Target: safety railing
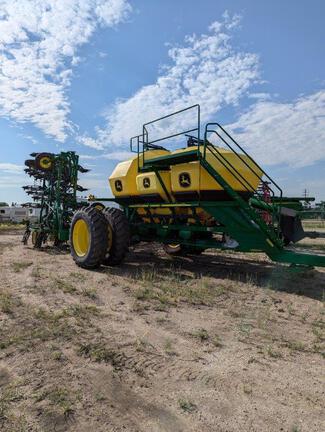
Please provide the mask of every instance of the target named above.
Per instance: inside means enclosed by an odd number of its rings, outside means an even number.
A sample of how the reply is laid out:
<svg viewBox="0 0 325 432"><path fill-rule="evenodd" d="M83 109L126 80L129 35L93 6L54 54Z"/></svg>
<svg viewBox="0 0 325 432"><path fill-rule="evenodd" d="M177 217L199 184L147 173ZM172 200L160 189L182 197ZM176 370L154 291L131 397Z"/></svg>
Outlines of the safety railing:
<svg viewBox="0 0 325 432"><path fill-rule="evenodd" d="M197 132L197 139L200 140L200 107L199 103L194 105L190 106L181 110L176 111L172 113L143 124L143 131L142 135L144 139L145 146L154 146L155 143L159 142L179 136L187 134L193 132ZM162 121L180 114L190 111L191 110L196 110L197 124L195 128L186 129L186 130L165 136L160 137L153 140L149 140L149 135L148 126L156 124Z"/></svg>
<svg viewBox="0 0 325 432"><path fill-rule="evenodd" d="M235 174L236 173L246 185L245 189L249 188L252 189L252 185L248 182L247 178L243 177L241 174L229 160L225 158L219 150L217 146L212 145L208 140L208 134L215 134L230 151L243 163L256 178L262 181L262 177L265 176L268 180L268 184L265 184L272 196L273 197L277 195L270 185L272 185L277 191L279 195L279 199L282 200L283 192L279 185L266 173L263 169L239 144L219 123L208 123L205 128L203 157L206 158L206 151L208 147L211 152L211 147L228 165L228 171L232 170ZM215 129L210 129L211 126L216 126L224 133L227 138L231 141L232 145ZM259 173L248 163L242 155L245 155L248 160L258 169ZM240 153L234 148L235 147L239 148Z"/></svg>
<svg viewBox="0 0 325 432"><path fill-rule="evenodd" d="M211 134L215 134L222 142L226 148L232 152L236 157L236 161L242 163L256 179L263 183L268 192L272 197L272 198L276 196L275 190L277 191L278 197L278 204L275 210L276 214L272 213L272 222L273 224L277 223L279 219L278 216L280 212L282 198L283 194L282 190L278 185L256 162L235 140L219 123L208 123L205 128L204 140L202 156L204 160L207 160L207 151L217 159L218 161L245 190L246 191L254 194L254 198L262 205L265 204L265 200L261 196L257 194L257 189L234 165L220 150L220 147L209 142L208 137ZM228 140L219 133L219 128L228 139ZM268 182L262 180L264 175ZM217 126L218 129L213 129L211 128ZM253 166L252 166L247 162L250 161Z"/></svg>
<svg viewBox="0 0 325 432"><path fill-rule="evenodd" d="M156 119L143 125L142 134L136 135L130 139L130 150L138 154L138 167L145 165L145 154L148 149L166 149L156 143L179 136L184 135L190 138L197 146L198 158L207 161L207 149L242 187L244 191L251 193L258 202L265 205L266 201L258 193L255 181L253 186L251 182L220 150L220 147L212 144L209 140L210 134L215 134L226 148L236 157L237 162L240 161L242 165L248 169L252 176L255 176L263 185L269 196L276 197L277 201L276 212L280 212L282 197L282 190L279 186L236 141L219 123L207 123L205 127L204 139L200 139L200 105L197 104ZM154 125L164 120L194 109L197 111L197 123L196 127L153 139L150 138L149 126ZM195 131L197 136L187 135ZM233 193L237 193L235 189ZM263 180L263 177L268 180Z"/></svg>
<svg viewBox="0 0 325 432"><path fill-rule="evenodd" d="M137 153L137 160L138 170L140 166L140 157L142 157L142 164L143 166L144 156L144 148L143 143L144 145L143 136L144 135L137 135L130 138L130 151L134 153ZM142 148L140 152L140 147L142 144Z"/></svg>
<svg viewBox="0 0 325 432"><path fill-rule="evenodd" d="M145 151L152 149L156 149L166 150L166 148L157 144L159 142L165 141L182 135L186 136L190 133L195 133L195 136L191 137L199 143L203 140L200 139L200 104L196 104L180 110L179 110L146 123L142 127L142 134L136 135L130 138L130 151L138 154L138 167L140 162L141 157L143 166L145 162ZM155 139L151 139L150 135L149 126L156 125L163 121L190 111L191 109L196 111L196 123L195 127L185 129L180 132L174 133L168 135L164 135Z"/></svg>

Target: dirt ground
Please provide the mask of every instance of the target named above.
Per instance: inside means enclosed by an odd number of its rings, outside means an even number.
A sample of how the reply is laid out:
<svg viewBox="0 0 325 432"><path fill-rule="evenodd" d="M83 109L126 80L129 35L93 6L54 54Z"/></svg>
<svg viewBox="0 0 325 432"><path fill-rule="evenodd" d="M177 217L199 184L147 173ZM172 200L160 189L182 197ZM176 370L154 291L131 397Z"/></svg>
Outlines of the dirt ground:
<svg viewBox="0 0 325 432"><path fill-rule="evenodd" d="M199 257L170 258L156 245L140 245L131 250L123 266L89 271L76 267L67 251L46 247L40 251L22 245L20 231L1 231L0 236L0 430L4 432L34 431L117 432L179 432L246 432L257 431L320 432L325 430L324 330L325 268L295 273L273 263L262 255L208 252ZM319 241L314 247L325 250L325 241Z"/></svg>

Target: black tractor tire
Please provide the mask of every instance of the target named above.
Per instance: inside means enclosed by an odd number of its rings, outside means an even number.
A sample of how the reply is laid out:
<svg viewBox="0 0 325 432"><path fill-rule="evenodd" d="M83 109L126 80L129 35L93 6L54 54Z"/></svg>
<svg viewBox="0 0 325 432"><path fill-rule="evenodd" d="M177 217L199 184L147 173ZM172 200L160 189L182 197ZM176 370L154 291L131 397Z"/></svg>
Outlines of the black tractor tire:
<svg viewBox="0 0 325 432"><path fill-rule="evenodd" d="M37 249L41 249L42 245L46 242L47 238L47 237L46 233L42 232L33 231L32 234L32 243L34 248Z"/></svg>
<svg viewBox="0 0 325 432"><path fill-rule="evenodd" d="M75 212L70 227L70 245L72 258L78 266L88 269L93 269L99 267L105 257L108 242L107 235L107 221L103 214L94 207L85 207ZM80 236L81 230L85 230L85 226L88 232L86 243L86 245L81 243Z"/></svg>
<svg viewBox="0 0 325 432"><path fill-rule="evenodd" d="M105 258L104 257L103 264L106 265L113 266L121 263L124 259L128 251L130 239L129 223L123 211L117 208L107 208L102 211L108 223L108 245Z"/></svg>
<svg viewBox="0 0 325 432"><path fill-rule="evenodd" d="M201 248L197 248L189 246L186 246L186 253L188 254L195 255L199 255L205 251L207 249Z"/></svg>
<svg viewBox="0 0 325 432"><path fill-rule="evenodd" d="M106 208L105 207L102 203L98 202L93 202L89 204L89 207L96 208L98 210L102 211Z"/></svg>

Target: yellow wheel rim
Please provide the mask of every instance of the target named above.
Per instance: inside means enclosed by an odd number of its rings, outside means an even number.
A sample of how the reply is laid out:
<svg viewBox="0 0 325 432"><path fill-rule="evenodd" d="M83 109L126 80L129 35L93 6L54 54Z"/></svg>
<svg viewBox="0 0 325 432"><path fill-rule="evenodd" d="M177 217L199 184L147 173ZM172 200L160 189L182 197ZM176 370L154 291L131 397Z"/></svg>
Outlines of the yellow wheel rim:
<svg viewBox="0 0 325 432"><path fill-rule="evenodd" d="M73 230L73 234L72 238L73 244L73 248L76 254L80 257L84 257L87 253L89 249L90 245L90 236L88 226L87 224L84 220L80 219L74 224Z"/></svg>
<svg viewBox="0 0 325 432"><path fill-rule="evenodd" d="M42 169L47 169L51 168L52 162L51 158L50 158L46 156L45 156L40 159L39 164Z"/></svg>
<svg viewBox="0 0 325 432"><path fill-rule="evenodd" d="M180 247L180 244L168 244L168 248L169 247L173 249L176 249Z"/></svg>
<svg viewBox="0 0 325 432"><path fill-rule="evenodd" d="M36 243L37 238L38 234L36 231L33 231L32 234L32 244L35 245Z"/></svg>

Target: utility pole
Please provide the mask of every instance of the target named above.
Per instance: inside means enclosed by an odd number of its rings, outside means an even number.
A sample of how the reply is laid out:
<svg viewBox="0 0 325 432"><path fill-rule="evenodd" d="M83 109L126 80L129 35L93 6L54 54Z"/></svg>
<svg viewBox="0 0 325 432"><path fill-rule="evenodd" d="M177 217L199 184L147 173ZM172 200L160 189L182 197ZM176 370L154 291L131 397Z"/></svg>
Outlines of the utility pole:
<svg viewBox="0 0 325 432"><path fill-rule="evenodd" d="M305 188L303 192L303 197L306 198L308 197L309 193L309 191Z"/></svg>
<svg viewBox="0 0 325 432"><path fill-rule="evenodd" d="M303 191L303 197L305 198L304 207L304 208L309 209L311 207L309 201L308 203L307 199L309 195L309 191L305 188Z"/></svg>

